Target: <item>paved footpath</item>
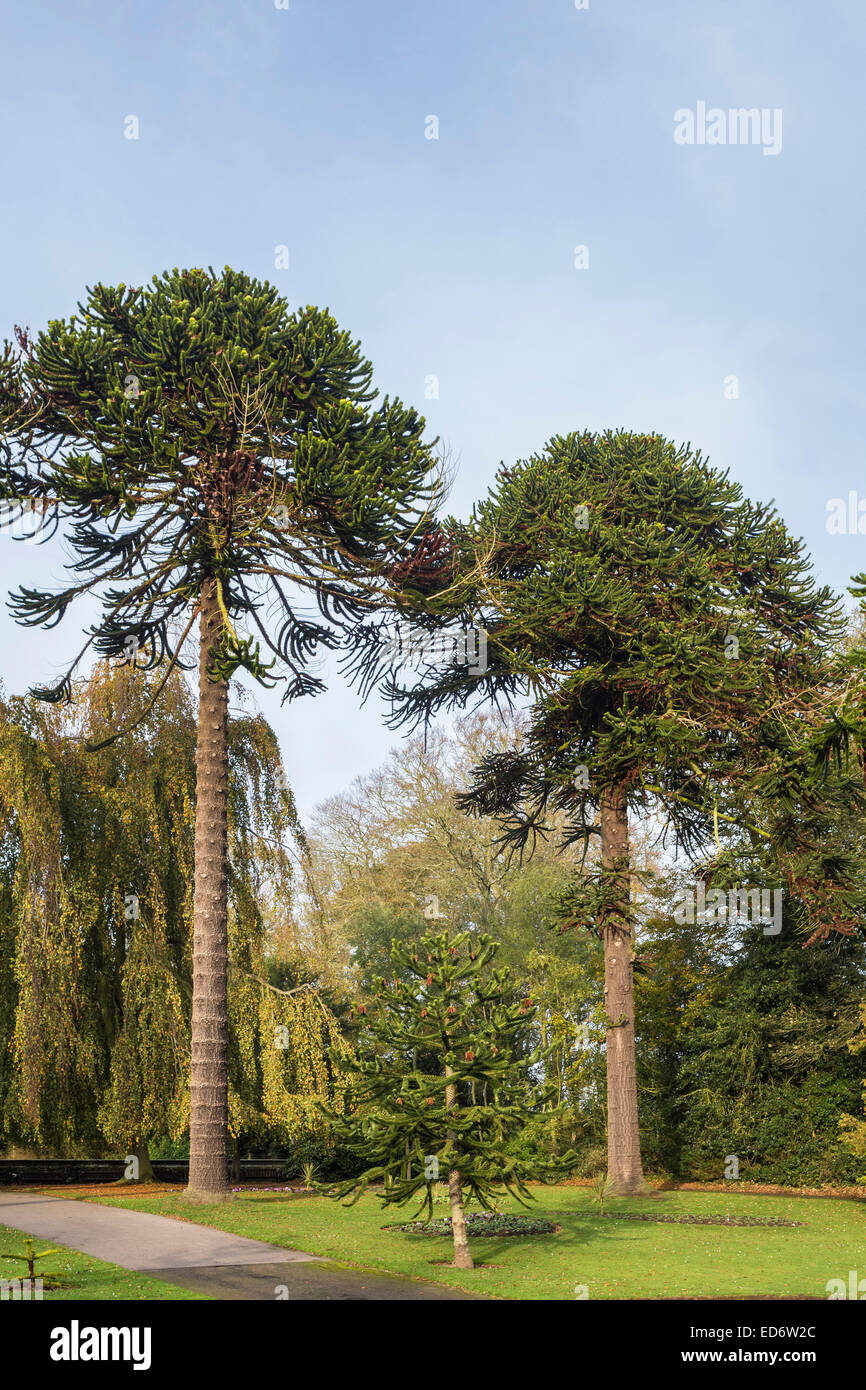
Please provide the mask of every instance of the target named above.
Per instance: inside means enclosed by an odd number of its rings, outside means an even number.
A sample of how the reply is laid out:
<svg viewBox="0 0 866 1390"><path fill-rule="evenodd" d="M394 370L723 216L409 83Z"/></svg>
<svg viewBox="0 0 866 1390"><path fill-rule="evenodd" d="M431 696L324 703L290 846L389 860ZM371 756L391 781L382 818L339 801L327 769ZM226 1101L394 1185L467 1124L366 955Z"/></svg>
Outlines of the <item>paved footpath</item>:
<svg viewBox="0 0 866 1390"><path fill-rule="evenodd" d="M103 1207L92 1202L27 1193L0 1193L0 1223L66 1246L127 1269L148 1274L219 1299L252 1300L283 1298L313 1300L347 1299L370 1300L458 1300L477 1296L393 1276L339 1269L320 1257L184 1221L118 1207Z"/></svg>

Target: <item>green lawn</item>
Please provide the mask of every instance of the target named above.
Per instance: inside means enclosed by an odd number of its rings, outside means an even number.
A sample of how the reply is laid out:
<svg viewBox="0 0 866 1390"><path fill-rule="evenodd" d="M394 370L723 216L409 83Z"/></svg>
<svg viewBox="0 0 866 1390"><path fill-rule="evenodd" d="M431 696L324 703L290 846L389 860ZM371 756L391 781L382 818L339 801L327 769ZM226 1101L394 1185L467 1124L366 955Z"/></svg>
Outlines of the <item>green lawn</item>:
<svg viewBox="0 0 866 1390"><path fill-rule="evenodd" d="M451 1259L450 1239L382 1231L382 1224L409 1219L415 1208L383 1211L377 1197L368 1196L350 1210L325 1197L291 1197L263 1192L236 1195L230 1205L188 1206L180 1193L154 1197L98 1197L99 1202L173 1216L333 1258L345 1264L414 1277L506 1298L525 1299L574 1299L576 1285L587 1285L589 1299L775 1295L827 1298L826 1284L831 1277L847 1279L850 1268L866 1277L866 1202L818 1198L756 1196L730 1193L663 1192L637 1201L615 1200L607 1204L609 1211L637 1211L669 1215L721 1215L782 1218L803 1223L800 1228L724 1227L663 1224L613 1220L599 1215L586 1188L536 1187L532 1213L550 1216L563 1227L556 1235L523 1238L471 1239L476 1271L458 1271L436 1262ZM520 1211L518 1204L506 1201L501 1209Z"/></svg>
<svg viewBox="0 0 866 1390"><path fill-rule="evenodd" d="M44 1289L42 1301L117 1301L201 1299L206 1297L100 1260L39 1237L32 1237L37 1253L52 1247L59 1252L35 1263L36 1276L43 1270L50 1271L65 1287L54 1290ZM25 1233L0 1224L0 1251L25 1254ZM0 1279L27 1278L27 1266L22 1261L0 1257Z"/></svg>

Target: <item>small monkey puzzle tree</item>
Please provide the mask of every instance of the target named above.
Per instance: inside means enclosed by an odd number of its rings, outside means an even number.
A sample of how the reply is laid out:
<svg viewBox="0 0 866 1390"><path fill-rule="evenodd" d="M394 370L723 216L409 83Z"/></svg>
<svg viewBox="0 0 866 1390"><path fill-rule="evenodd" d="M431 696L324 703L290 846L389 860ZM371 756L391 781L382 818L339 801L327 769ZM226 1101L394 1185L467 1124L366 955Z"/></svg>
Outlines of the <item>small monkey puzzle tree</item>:
<svg viewBox="0 0 866 1390"><path fill-rule="evenodd" d="M427 933L414 945L392 944L392 960L398 979L382 980L373 1000L352 1010L362 1027L357 1056L342 1063L350 1076L356 1109L332 1119L336 1133L370 1164L363 1173L337 1187L334 1196L359 1198L369 1183L382 1180L384 1205L403 1205L419 1194L430 1216L436 1182L447 1179L456 1268L472 1268L464 1208L466 1197L475 1198L486 1210L506 1191L523 1201L531 1196L525 1180L544 1176L504 1151L504 1145L548 1099L540 1090L533 1096L529 1073L544 1058L540 1051L527 1055L525 1043L536 1013L532 999L509 999L509 971L488 969L499 947L486 934ZM569 1159L551 1160L550 1169L569 1167Z"/></svg>

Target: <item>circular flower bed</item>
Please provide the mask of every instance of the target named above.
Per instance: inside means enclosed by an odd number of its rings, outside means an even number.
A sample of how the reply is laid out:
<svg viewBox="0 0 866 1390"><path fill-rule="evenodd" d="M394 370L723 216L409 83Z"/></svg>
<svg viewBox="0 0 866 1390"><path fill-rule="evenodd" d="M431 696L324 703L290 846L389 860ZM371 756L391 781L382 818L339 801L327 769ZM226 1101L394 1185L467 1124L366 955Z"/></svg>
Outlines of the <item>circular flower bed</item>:
<svg viewBox="0 0 866 1390"><path fill-rule="evenodd" d="M465 1215L467 1234L471 1236L518 1236L550 1234L560 1231L561 1227L546 1219L491 1212L487 1213L472 1213ZM384 1230L432 1236L452 1236L451 1219L443 1217L383 1227Z"/></svg>

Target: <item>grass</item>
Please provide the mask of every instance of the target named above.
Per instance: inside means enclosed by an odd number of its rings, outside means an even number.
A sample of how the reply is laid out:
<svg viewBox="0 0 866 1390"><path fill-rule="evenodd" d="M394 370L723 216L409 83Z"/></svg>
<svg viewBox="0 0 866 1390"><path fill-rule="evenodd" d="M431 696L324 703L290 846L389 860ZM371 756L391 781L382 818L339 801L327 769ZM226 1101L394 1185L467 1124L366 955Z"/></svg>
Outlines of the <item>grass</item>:
<svg viewBox="0 0 866 1390"><path fill-rule="evenodd" d="M36 1236L37 1251L51 1246L57 1252L35 1265L38 1278L41 1266L58 1278L52 1282L63 1283L63 1288L43 1290L43 1301L118 1301L200 1299L206 1297L100 1260ZM11 1253L25 1253L24 1244L26 1233L0 1224L0 1248ZM0 1257L0 1278L10 1279L27 1277L27 1267L22 1261Z"/></svg>
<svg viewBox="0 0 866 1390"><path fill-rule="evenodd" d="M535 1187L532 1215L551 1219L562 1228L555 1235L470 1239L471 1250L478 1266L474 1271L456 1271L446 1264L452 1257L451 1239L383 1231L381 1226L410 1219L415 1208L386 1209L371 1194L349 1209L325 1197L293 1197L270 1193L239 1193L231 1203L200 1207L187 1205L179 1189L156 1196L87 1196L80 1199L176 1217L331 1258L347 1266L377 1270L510 1299L547 1300L574 1299L576 1286L587 1285L590 1299L730 1297L827 1298L827 1280L847 1277L851 1268L866 1276L866 1201L710 1192L659 1192L642 1199L607 1199L606 1206L612 1216L621 1211L679 1215L781 1218L801 1223L800 1227L725 1226L627 1221L601 1216L584 1187ZM505 1200L502 1211L522 1212L519 1204Z"/></svg>

